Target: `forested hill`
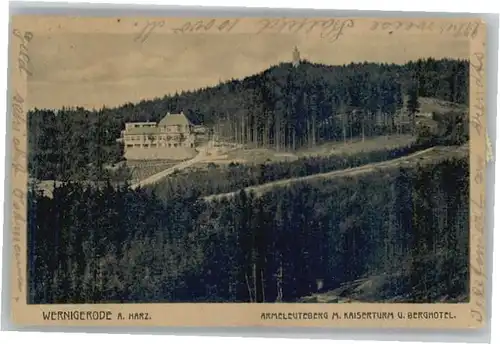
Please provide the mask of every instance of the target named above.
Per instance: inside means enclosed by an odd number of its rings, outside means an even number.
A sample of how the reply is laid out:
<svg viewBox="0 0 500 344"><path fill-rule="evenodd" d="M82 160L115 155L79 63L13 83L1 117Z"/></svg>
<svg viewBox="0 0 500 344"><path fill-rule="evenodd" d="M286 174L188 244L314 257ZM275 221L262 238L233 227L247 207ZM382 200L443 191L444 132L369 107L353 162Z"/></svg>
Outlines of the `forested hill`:
<svg viewBox="0 0 500 344"><path fill-rule="evenodd" d="M376 135L394 131L394 114L404 106L402 98L409 98L407 106L411 113L418 109L417 97L430 97L465 104L468 100L468 61L445 59L440 60L426 59L409 62L405 65L366 63L353 63L341 66L329 66L303 61L296 69L289 63L282 63L257 74L238 80L230 80L216 86L139 102L135 104L128 103L119 107L90 110L79 108L55 110L49 109L35 109L29 112L30 171L33 177L44 179L68 179L79 173L100 175L102 164L119 161L122 157L122 148L115 141L126 122L141 121L158 121L167 111L174 112L183 111L195 122L215 127L217 132L228 139L260 146L270 146L279 149L292 149L306 145L313 145L320 141L340 139L348 135Z"/></svg>

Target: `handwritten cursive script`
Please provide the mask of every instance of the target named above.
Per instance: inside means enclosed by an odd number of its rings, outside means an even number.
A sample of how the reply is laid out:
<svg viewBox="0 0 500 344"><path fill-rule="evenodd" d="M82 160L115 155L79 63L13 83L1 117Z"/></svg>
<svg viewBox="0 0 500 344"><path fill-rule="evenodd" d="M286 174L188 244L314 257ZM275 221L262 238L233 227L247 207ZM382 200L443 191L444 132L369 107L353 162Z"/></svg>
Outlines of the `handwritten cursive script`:
<svg viewBox="0 0 500 344"><path fill-rule="evenodd" d="M188 21L183 24L179 27L171 29L173 33L180 34L198 32L216 32L227 33L231 32L234 27L240 22L240 19L229 19L225 20L219 19L210 19L208 20L199 20L194 22Z"/></svg>
<svg viewBox="0 0 500 344"><path fill-rule="evenodd" d="M21 257L22 252L20 243L21 241L20 237L22 233L26 231L26 195L23 190L15 187L12 193L13 199L13 231L12 229L13 241L14 257L16 272L16 280L17 290L22 293L23 285Z"/></svg>
<svg viewBox="0 0 500 344"><path fill-rule="evenodd" d="M27 156L26 151L20 148L21 143L20 141L17 137L13 139L13 141L14 145L12 161L12 166L14 169L14 174L16 175L19 173L27 173L26 167L27 163Z"/></svg>
<svg viewBox="0 0 500 344"><path fill-rule="evenodd" d="M253 33L260 34L270 33L297 34L315 34L326 41L330 43L337 41L343 35L347 29L354 27L355 23L353 19L315 19L309 18L301 19L279 18L268 18L258 21L256 31ZM200 33L230 33L240 23L242 19L221 19L211 18L194 21L187 21L176 27L170 29L170 32L177 34ZM165 21L161 20L157 21L150 21L145 24L133 40L144 43L154 31L166 25Z"/></svg>
<svg viewBox="0 0 500 344"><path fill-rule="evenodd" d="M18 92L12 97L12 127L14 131L22 133L25 137L26 134L24 129L26 125L26 120L24 114L24 99L20 96Z"/></svg>
<svg viewBox="0 0 500 344"><path fill-rule="evenodd" d="M451 23L438 23L431 21L426 21L424 20L415 22L411 21L378 21L373 21L370 29L373 31L376 30L387 31L391 33L397 31L407 31L430 32L441 34L448 34L455 37L474 38L477 36L479 26L479 22Z"/></svg>
<svg viewBox="0 0 500 344"><path fill-rule="evenodd" d="M16 280L17 290L21 293L24 285L22 274L21 254L23 254L20 243L21 241L21 233L26 232L26 194L22 189L15 187L12 192L13 204L12 226L13 246L13 251L15 266ZM26 177L27 173L27 153L22 147L22 143L19 136L14 136L13 140L12 163L12 170L15 178L19 176ZM13 130L21 133L25 136L26 121L24 113L24 100L17 90L12 98L12 120ZM18 303L19 297L13 297Z"/></svg>
<svg viewBox="0 0 500 344"><path fill-rule="evenodd" d="M152 32L159 28L163 27L165 25L165 21L163 20L159 20L155 21L148 21L143 27L139 33L139 34L135 36L134 41L142 43L146 41L148 39Z"/></svg>
<svg viewBox="0 0 500 344"><path fill-rule="evenodd" d="M30 59L28 49L28 44L33 38L33 33L27 31L23 33L17 29L13 29L13 35L20 41L19 46L20 51L18 55L18 68L21 74L25 74L31 77L32 73L29 67Z"/></svg>
<svg viewBox="0 0 500 344"><path fill-rule="evenodd" d="M471 306L470 313L472 318L479 323L483 323L485 316L484 314L485 310L486 289L484 281L486 276L485 265L484 227L485 205L484 185L485 179L485 159L484 152L480 152L472 159L475 159L475 167L471 174L471 180L478 193L471 193L472 218L471 221L471 239L474 244L473 256L471 258L471 294L474 298L469 305ZM470 60L471 73L471 77L475 84L475 99L473 109L471 116L471 123L476 131L477 139L484 142L485 138L485 130L484 121L485 113L484 58L484 53L478 52L473 54Z"/></svg>
<svg viewBox="0 0 500 344"><path fill-rule="evenodd" d="M344 34L345 30L354 27L355 23L352 19L328 19L324 20L307 18L305 19L293 19L281 18L279 19L263 19L259 21L260 27L256 34L267 33L285 33L296 34L300 33L311 34L317 33L320 37L330 43L338 40L340 36Z"/></svg>
<svg viewBox="0 0 500 344"><path fill-rule="evenodd" d="M484 126L483 124L483 120L485 112L484 87L484 53L474 53L470 61L471 70L469 75L476 85L475 100L473 108L473 112L471 115L471 125L475 128L478 135L483 135Z"/></svg>

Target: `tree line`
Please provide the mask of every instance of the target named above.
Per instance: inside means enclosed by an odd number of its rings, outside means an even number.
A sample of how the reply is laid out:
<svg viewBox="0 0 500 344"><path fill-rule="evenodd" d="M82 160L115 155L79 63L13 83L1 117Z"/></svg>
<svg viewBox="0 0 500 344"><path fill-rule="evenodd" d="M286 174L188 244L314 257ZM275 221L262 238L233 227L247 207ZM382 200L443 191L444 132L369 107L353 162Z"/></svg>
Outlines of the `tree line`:
<svg viewBox="0 0 500 344"><path fill-rule="evenodd" d="M213 134L223 139L241 143L246 145L287 150L316 145L320 142L395 133L415 132L414 116L419 107L418 97L431 97L463 104L468 103L468 61L447 59L437 60L430 58L409 62L403 65L371 63L355 63L339 66L330 66L304 61L295 69L290 63L282 63L257 74L238 80L230 80L215 86L140 102L136 104L128 103L118 107L89 110L81 108L45 109L34 109L28 113L29 170L32 177L40 179L75 180L98 178L111 172L105 167L123 159L123 146L116 141L127 122L148 121L159 121L166 113L183 111L196 124L203 124L213 129Z"/></svg>
<svg viewBox="0 0 500 344"><path fill-rule="evenodd" d="M175 302L293 302L318 290L317 281L322 280L324 290L335 288L344 282L375 274L386 276L390 283L378 293L370 297L373 302L384 302L397 296L404 302L437 302L444 299L452 303L464 295L468 295L469 158L454 158L412 168L402 167L393 170L331 180L317 180L277 189L258 198L242 191L235 197L213 202L204 202L182 191L159 197L156 193L108 185L101 188L87 187L78 182L65 183L54 190L53 198L48 198L33 189L28 192L28 303Z"/></svg>
<svg viewBox="0 0 500 344"><path fill-rule="evenodd" d="M379 162L402 157L433 146L435 141L429 140L422 140L405 146L390 148L381 147L375 150L350 154L302 157L294 161L267 162L260 164L247 164L231 163L227 166L219 166L212 163L206 168L175 173L147 188L154 191L159 197L166 197L165 195L185 192L198 196L202 196L230 192L252 186L284 179L300 177L361 166L366 164Z"/></svg>

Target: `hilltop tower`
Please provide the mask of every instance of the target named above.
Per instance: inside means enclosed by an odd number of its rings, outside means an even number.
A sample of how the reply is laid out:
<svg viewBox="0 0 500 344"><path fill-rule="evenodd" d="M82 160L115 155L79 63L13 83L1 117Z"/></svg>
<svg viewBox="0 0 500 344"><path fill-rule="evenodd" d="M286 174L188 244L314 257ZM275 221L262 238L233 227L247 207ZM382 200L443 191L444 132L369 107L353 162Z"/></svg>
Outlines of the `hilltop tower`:
<svg viewBox="0 0 500 344"><path fill-rule="evenodd" d="M298 67L300 63L300 53L297 47L295 46L293 53L292 65L295 67Z"/></svg>

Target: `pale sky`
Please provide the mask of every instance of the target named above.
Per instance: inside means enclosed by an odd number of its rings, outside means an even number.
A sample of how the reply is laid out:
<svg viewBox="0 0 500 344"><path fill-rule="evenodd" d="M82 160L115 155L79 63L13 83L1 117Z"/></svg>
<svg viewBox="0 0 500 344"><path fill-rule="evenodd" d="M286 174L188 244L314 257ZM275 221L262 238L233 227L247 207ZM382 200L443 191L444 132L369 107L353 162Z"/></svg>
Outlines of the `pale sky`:
<svg viewBox="0 0 500 344"><path fill-rule="evenodd" d="M30 54L33 76L28 79L28 103L30 108L36 107L59 108L63 106L82 106L87 108L116 105L159 97L179 91L215 85L221 80L240 78L257 73L279 62L290 61L294 45L298 46L302 58L315 62L329 64L340 64L361 61L389 62L402 63L422 57L436 57L468 58L469 52L468 41L437 35L407 35L390 39L383 37L366 38L362 35L343 37L333 44L298 35L276 34L255 35L245 34L211 35L195 34L189 35L153 34L142 44L135 42L131 34L54 33L50 35L39 35L30 42Z"/></svg>

